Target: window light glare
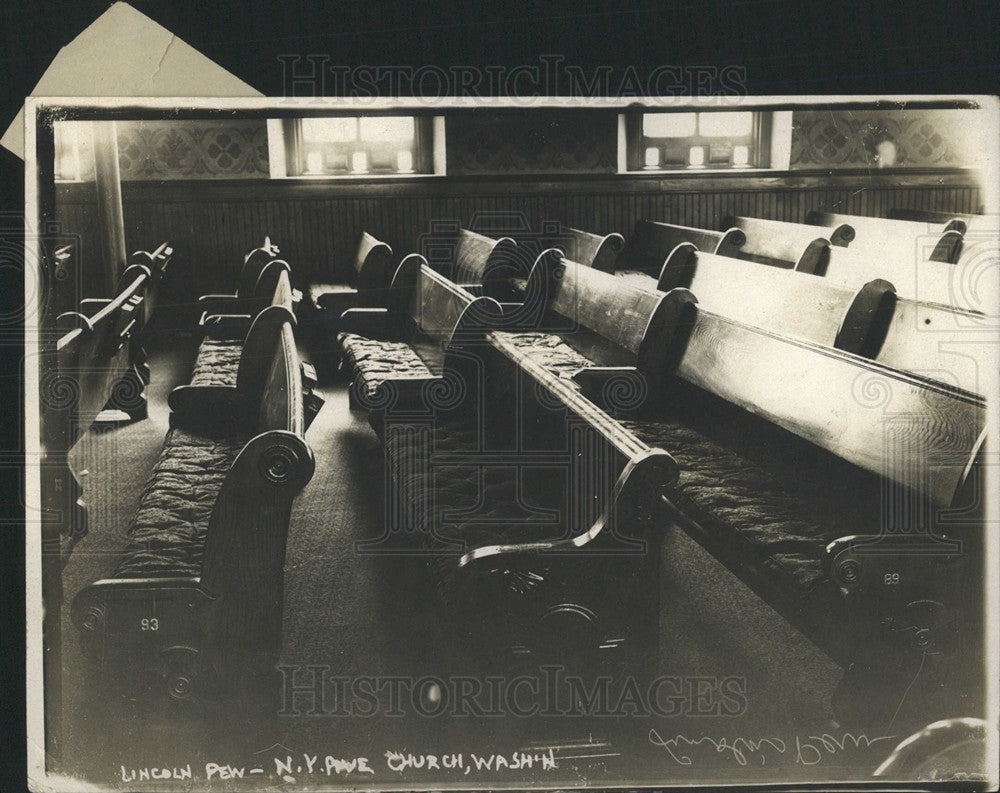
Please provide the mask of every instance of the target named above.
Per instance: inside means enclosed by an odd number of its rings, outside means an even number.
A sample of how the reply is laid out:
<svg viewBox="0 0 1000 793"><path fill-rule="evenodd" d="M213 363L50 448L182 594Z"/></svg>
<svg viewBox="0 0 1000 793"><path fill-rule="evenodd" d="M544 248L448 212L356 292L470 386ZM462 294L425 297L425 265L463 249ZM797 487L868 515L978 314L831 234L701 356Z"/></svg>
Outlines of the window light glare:
<svg viewBox="0 0 1000 793"><path fill-rule="evenodd" d="M745 145L737 145L733 147L732 160L733 165L737 167L746 167L749 163L749 147Z"/></svg>
<svg viewBox="0 0 1000 793"><path fill-rule="evenodd" d="M660 150L655 147L648 147L645 151L645 168L657 168L660 164Z"/></svg>
<svg viewBox="0 0 1000 793"><path fill-rule="evenodd" d="M358 119L353 117L336 117L334 118L306 118L302 120L302 136L305 141L314 142L350 142L356 140L358 135Z"/></svg>
<svg viewBox="0 0 1000 793"><path fill-rule="evenodd" d="M698 114L691 112L685 113L647 113L643 115L643 134L647 137L688 137L696 134Z"/></svg>
<svg viewBox="0 0 1000 793"><path fill-rule="evenodd" d="M709 137L743 137L751 134L753 127L753 112L704 112L699 114L698 122L699 128L699 134Z"/></svg>
<svg viewBox="0 0 1000 793"><path fill-rule="evenodd" d="M368 171L368 166L367 153L363 151L357 151L352 154L351 164L352 162L352 171L356 173L364 173Z"/></svg>
<svg viewBox="0 0 1000 793"><path fill-rule="evenodd" d="M701 146L693 146L689 148L688 163L690 167L704 167L705 161L705 149Z"/></svg>
<svg viewBox="0 0 1000 793"><path fill-rule="evenodd" d="M397 155L397 170L402 173L409 173L413 171L413 161L412 152L403 150L405 151L399 151Z"/></svg>
<svg viewBox="0 0 1000 793"><path fill-rule="evenodd" d="M311 174L317 174L322 172L323 168L323 161L322 152L314 150L309 152L308 153L306 159L306 173Z"/></svg>
<svg viewBox="0 0 1000 793"><path fill-rule="evenodd" d="M411 140L415 137L415 121L413 117L373 116L367 116L360 119L360 138L367 142L393 142Z"/></svg>

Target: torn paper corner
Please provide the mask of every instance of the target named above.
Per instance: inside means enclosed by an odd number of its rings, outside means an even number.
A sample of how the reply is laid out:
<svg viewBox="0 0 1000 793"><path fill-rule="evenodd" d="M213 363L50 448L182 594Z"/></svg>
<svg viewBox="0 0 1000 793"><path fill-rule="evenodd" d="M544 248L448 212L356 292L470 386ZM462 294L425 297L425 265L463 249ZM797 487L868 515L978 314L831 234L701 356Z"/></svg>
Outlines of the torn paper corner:
<svg viewBox="0 0 1000 793"><path fill-rule="evenodd" d="M84 97L224 96L231 97L261 96L261 93L196 50L165 28L124 2L117 2L61 50L33 89L31 96ZM1 145L24 159L24 111L22 107L0 140Z"/></svg>

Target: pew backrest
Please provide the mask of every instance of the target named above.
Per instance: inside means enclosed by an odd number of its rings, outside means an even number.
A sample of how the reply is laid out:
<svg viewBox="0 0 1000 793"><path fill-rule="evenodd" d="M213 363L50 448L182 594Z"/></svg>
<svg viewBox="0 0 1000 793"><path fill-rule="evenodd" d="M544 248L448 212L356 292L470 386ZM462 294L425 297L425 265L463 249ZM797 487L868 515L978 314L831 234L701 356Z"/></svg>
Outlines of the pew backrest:
<svg viewBox="0 0 1000 793"><path fill-rule="evenodd" d="M280 326L274 340L274 354L262 388L257 427L258 432L281 430L291 432L301 437L305 431L304 406L304 392L299 359L294 338L292 323L286 319Z"/></svg>
<svg viewBox="0 0 1000 793"><path fill-rule="evenodd" d="M291 304L291 289L287 272L279 268L274 294L271 304L257 313L245 337L237 370L236 387L244 399L256 404L266 383L270 364L274 357L275 346L285 324L294 326L295 319Z"/></svg>
<svg viewBox="0 0 1000 793"><path fill-rule="evenodd" d="M875 360L887 366L946 384L979 395L985 394L997 361L991 356L982 354L984 349L994 349L990 343L985 348L983 342L996 336L996 324L979 313L941 304L898 298L895 302L885 335Z"/></svg>
<svg viewBox="0 0 1000 793"><path fill-rule="evenodd" d="M359 291L382 290L388 286L393 273L391 268L392 250L389 245L379 240L367 232L363 230L353 263L353 272L354 284Z"/></svg>
<svg viewBox="0 0 1000 793"><path fill-rule="evenodd" d="M830 237L809 226L763 219L730 215L724 219L723 226L739 228L745 234L746 242L735 255L740 258L814 274L821 268L827 251L831 244Z"/></svg>
<svg viewBox="0 0 1000 793"><path fill-rule="evenodd" d="M624 237L616 232L604 236L569 227L564 227L560 236L558 248L562 250L564 258L604 272L611 273L615 270L618 257L625 245Z"/></svg>
<svg viewBox="0 0 1000 793"><path fill-rule="evenodd" d="M453 240L448 271L444 276L460 285L483 286L497 277L510 278L524 273L516 272L518 268L517 246L512 239L505 237L496 239L465 229L460 229Z"/></svg>
<svg viewBox="0 0 1000 793"><path fill-rule="evenodd" d="M390 310L407 318L412 332L429 338L446 353L455 345L474 339L481 338L485 327L499 320L499 306L494 300L484 297L477 297L431 268L420 254L412 254L404 258L397 269L390 288Z"/></svg>
<svg viewBox="0 0 1000 793"><path fill-rule="evenodd" d="M997 310L998 290L995 276L996 248L991 242L981 246L988 254L985 268L967 264L965 259L953 264L915 256L912 250L908 251L890 245L878 252L866 252L860 249L830 247L824 269L818 273L833 284L853 289L874 278L883 278L893 283L899 297L995 315ZM970 254L979 244L969 247ZM977 277L985 271L986 277Z"/></svg>
<svg viewBox="0 0 1000 793"><path fill-rule="evenodd" d="M846 223L853 227L856 236L850 247L866 252L891 254L892 249L899 249L903 255L915 258L954 263L958 260L962 250L963 231L955 229L943 230L925 222L920 222L839 214L815 210L806 215L806 223L819 227L833 227Z"/></svg>
<svg viewBox="0 0 1000 793"><path fill-rule="evenodd" d="M256 295L255 290L258 284L260 274L271 261L282 261L286 269L288 265L278 258L278 248L270 242L270 238L265 238L264 244L260 247L253 250L245 256L243 265L238 276L235 293L237 297L252 297Z"/></svg>
<svg viewBox="0 0 1000 793"><path fill-rule="evenodd" d="M860 467L904 487L938 505L949 506L967 478L981 450L985 434L985 401L970 393L919 378L848 353L752 327L690 305L693 316L676 372L679 377L826 449Z"/></svg>
<svg viewBox="0 0 1000 793"><path fill-rule="evenodd" d="M621 278L566 260L562 260L562 274L555 279L548 310L542 321L543 330L559 334L566 342L598 367L634 366L645 378L651 391L658 389L665 373L672 364L668 343L674 337L677 325L682 320L690 293L683 289L674 290L669 294L641 288Z"/></svg>
<svg viewBox="0 0 1000 793"><path fill-rule="evenodd" d="M657 282L649 279L660 291L667 292L680 286L691 290L704 310L760 328L848 351L872 358L883 344L896 299L893 284L881 279L874 279L854 289L847 289L831 284L821 277L700 252L690 243L678 246L668 258Z"/></svg>
<svg viewBox="0 0 1000 793"><path fill-rule="evenodd" d="M730 228L722 232L640 219L618 260L618 268L642 271L657 277L667 257L676 246L683 243L693 243L699 250L732 257L745 242L745 235L740 229Z"/></svg>

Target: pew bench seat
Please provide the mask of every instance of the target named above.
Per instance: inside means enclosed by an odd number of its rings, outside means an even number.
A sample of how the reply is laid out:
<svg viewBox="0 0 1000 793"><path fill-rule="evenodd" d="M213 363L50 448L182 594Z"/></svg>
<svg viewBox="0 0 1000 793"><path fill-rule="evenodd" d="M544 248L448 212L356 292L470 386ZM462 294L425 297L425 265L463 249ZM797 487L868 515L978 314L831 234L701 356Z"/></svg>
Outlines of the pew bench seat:
<svg viewBox="0 0 1000 793"><path fill-rule="evenodd" d="M803 472L804 464L794 470L773 451L715 439L691 423L671 418L620 419L622 425L646 443L668 450L679 465L679 479L669 495L670 502L700 529L699 534L711 546L725 548L772 581L778 589L806 598L828 588L827 595L834 595L824 551L829 543L852 534L877 534L879 527L879 500L859 498L859 494L846 501L829 492L832 483L827 476L821 480L827 492Z"/></svg>
<svg viewBox="0 0 1000 793"><path fill-rule="evenodd" d="M190 381L191 385L235 386L238 369L244 343L243 339L238 340L205 338L200 345Z"/></svg>
<svg viewBox="0 0 1000 793"><path fill-rule="evenodd" d="M564 378L571 379L576 372L582 369L594 366L592 361L566 343L558 334L528 331L518 332L496 331L494 337L506 345L531 355L543 366Z"/></svg>
<svg viewBox="0 0 1000 793"><path fill-rule="evenodd" d="M383 383L390 380L433 377L435 373L411 343L370 338L353 333L344 332L338 335L338 343L341 347L344 363L354 374L355 387L369 397L374 397Z"/></svg>
<svg viewBox="0 0 1000 793"><path fill-rule="evenodd" d="M167 434L160 454L140 498L140 502L127 531L127 541L112 578L137 578L200 575L202 554L213 508L230 468L249 437L207 437L175 426Z"/></svg>

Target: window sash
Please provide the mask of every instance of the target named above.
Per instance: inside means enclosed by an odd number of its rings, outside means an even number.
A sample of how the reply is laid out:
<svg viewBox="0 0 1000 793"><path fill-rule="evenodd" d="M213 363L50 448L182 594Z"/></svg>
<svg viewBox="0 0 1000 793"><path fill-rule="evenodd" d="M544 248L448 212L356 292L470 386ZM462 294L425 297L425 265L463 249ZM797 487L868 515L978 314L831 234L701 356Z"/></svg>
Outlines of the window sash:
<svg viewBox="0 0 1000 793"><path fill-rule="evenodd" d="M433 174L433 118L429 116L410 116L414 122L414 135L411 140L401 139L393 141L365 141L361 139L360 116L349 116L358 120L355 139L348 141L306 141L303 132L303 118L283 119L282 125L288 176L306 176L310 177L339 176L363 177L408 174ZM402 152L409 152L411 169L403 170L399 167L407 158L398 156ZM330 163L339 161L338 167L330 167Z"/></svg>

